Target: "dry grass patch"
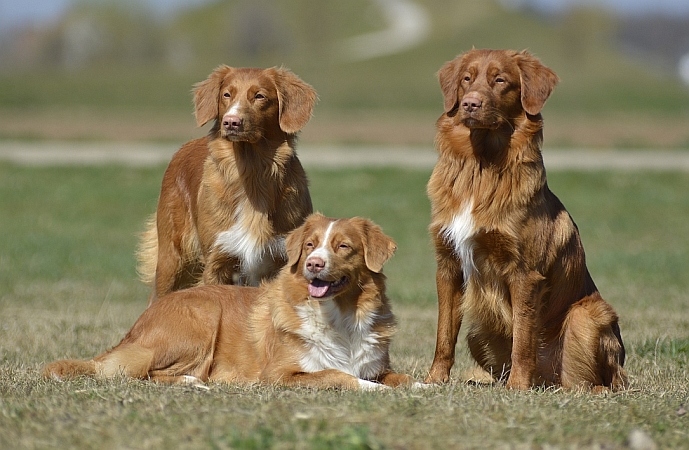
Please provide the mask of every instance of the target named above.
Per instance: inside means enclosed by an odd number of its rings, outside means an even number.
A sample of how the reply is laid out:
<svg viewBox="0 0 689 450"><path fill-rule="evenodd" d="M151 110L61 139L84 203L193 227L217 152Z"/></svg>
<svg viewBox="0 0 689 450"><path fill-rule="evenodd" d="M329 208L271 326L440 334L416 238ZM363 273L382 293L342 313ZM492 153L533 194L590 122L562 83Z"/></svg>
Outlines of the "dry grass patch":
<svg viewBox="0 0 689 450"><path fill-rule="evenodd" d="M604 396L546 388L514 393L501 386L479 386L463 383L462 375L474 366L461 342L450 384L419 390L404 389L366 393L277 388L272 386L241 387L212 384L208 391L190 387L157 385L146 381L80 379L63 383L43 380L39 373L44 363L61 358L89 358L118 343L146 306L147 289L136 280L134 251L145 217L153 210L163 169L134 169L121 167L32 169L0 164L0 305L0 448L101 448L328 449L527 448L606 449L626 448L631 431L642 430L661 448L683 448L689 440L689 317L686 313L689 283L685 275L689 260L689 204L689 175L680 173L550 173L550 184L578 223L587 252L589 267L603 294L620 315L632 390ZM394 368L422 380L431 363L435 339L436 316L433 255L426 229L429 215L424 189L428 171L382 170L313 171L309 174L315 208L329 215L371 217L396 239L400 248L386 268L393 307L399 319L399 332L390 350Z"/></svg>

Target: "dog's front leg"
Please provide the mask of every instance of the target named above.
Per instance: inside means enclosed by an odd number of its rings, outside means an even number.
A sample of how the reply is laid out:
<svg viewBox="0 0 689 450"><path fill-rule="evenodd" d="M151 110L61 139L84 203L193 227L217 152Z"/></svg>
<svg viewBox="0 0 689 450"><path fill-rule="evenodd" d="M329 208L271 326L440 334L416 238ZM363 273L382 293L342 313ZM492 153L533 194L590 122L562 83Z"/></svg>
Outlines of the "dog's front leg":
<svg viewBox="0 0 689 450"><path fill-rule="evenodd" d="M532 385L536 374L538 350L539 329L540 325L539 316L542 293L543 276L535 272L530 272L517 277L510 284L510 292L512 307L512 337L513 341L511 357L511 369L506 387L512 389L529 389Z"/></svg>
<svg viewBox="0 0 689 450"><path fill-rule="evenodd" d="M329 389L366 390L371 388L375 384L383 388L384 385L368 381L361 380L354 376L336 369L326 369L315 372L301 372L285 374L279 377L277 383L286 386L293 386L306 387L320 389Z"/></svg>
<svg viewBox="0 0 689 450"><path fill-rule="evenodd" d="M445 257L438 257L438 268L436 274L436 280L438 299L438 321L435 353L433 362L428 375L425 379L424 383L444 383L449 381L450 371L454 363L458 333L461 326L463 313L461 307L464 288L464 282L459 261Z"/></svg>

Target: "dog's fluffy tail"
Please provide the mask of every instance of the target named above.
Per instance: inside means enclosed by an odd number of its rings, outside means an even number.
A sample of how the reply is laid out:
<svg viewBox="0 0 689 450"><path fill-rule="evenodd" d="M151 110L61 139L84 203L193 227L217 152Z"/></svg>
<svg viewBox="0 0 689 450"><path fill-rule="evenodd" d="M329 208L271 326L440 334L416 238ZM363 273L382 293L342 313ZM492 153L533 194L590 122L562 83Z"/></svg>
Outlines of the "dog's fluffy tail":
<svg viewBox="0 0 689 450"><path fill-rule="evenodd" d="M61 360L47 364L43 370L43 378L61 381L71 379L81 376L91 376L104 377L125 376L133 378L147 378L154 359L154 351L135 343L124 343L105 353L91 360Z"/></svg>
<svg viewBox="0 0 689 450"><path fill-rule="evenodd" d="M145 283L151 285L154 283L158 253L157 218L155 213L148 218L145 231L140 236L140 240L137 252L137 271L141 280Z"/></svg>
<svg viewBox="0 0 689 450"><path fill-rule="evenodd" d="M588 386L609 388L613 390L623 389L628 386L627 374L623 368L625 357L625 352L618 325L618 318L611 306L604 301L599 295L595 294L583 299L572 306L566 318L564 328L562 382L563 386L567 387Z"/></svg>
<svg viewBox="0 0 689 450"><path fill-rule="evenodd" d="M92 360L87 361L79 360L60 360L46 365L43 371L43 378L52 379L60 381L67 379L72 379L81 376L92 376L96 375L96 363Z"/></svg>

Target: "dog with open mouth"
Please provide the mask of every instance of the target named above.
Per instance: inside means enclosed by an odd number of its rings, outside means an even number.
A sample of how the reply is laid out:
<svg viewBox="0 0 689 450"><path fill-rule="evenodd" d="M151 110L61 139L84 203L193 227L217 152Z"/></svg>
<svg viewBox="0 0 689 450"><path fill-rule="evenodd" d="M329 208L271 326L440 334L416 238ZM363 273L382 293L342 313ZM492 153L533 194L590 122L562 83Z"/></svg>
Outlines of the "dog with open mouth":
<svg viewBox="0 0 689 450"><path fill-rule="evenodd" d="M364 218L334 219L315 213L286 237L287 264L274 279L265 282L259 287L224 285L205 285L174 292L161 298L144 311L132 328L117 346L89 361L63 360L48 364L43 371L44 377L60 380L82 375L109 377L121 375L167 383L188 383L199 384L209 381L246 384L261 383L319 388L361 389L365 390L412 385L411 376L393 372L390 365L389 346L396 329L396 322L386 295L383 265L396 251L396 244L373 222Z"/></svg>

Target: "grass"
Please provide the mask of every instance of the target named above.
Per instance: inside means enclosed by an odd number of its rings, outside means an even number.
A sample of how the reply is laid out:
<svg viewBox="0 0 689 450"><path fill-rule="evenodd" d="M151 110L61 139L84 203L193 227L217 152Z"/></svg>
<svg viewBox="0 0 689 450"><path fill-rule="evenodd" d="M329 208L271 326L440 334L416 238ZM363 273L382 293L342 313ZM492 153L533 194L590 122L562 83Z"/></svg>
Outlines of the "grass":
<svg viewBox="0 0 689 450"><path fill-rule="evenodd" d="M154 209L163 167L145 170L120 167L78 168L29 168L0 163L0 441L1 448L312 448L316 449L415 448L625 448L630 431L641 428L662 448L686 447L689 415L681 413L689 402L689 332L687 268L689 264L689 173L552 172L548 181L578 223L587 252L589 267L604 296L619 312L633 390L613 395L595 395L554 390L508 391L501 387L478 387L460 383L461 372L472 367L464 346L460 344L452 383L422 391L402 390L376 393L322 392L300 389L211 385L209 392L187 387L168 387L140 381L80 379L59 384L39 377L43 363L65 357L88 358L117 343L145 307L147 291L136 279L133 252L145 218ZM391 352L394 366L420 379L430 366L435 338L434 262L427 232L429 206L424 191L429 171L374 169L366 170L309 171L315 208L331 216L367 215L398 241L399 251L386 267L390 294L401 326Z"/></svg>

